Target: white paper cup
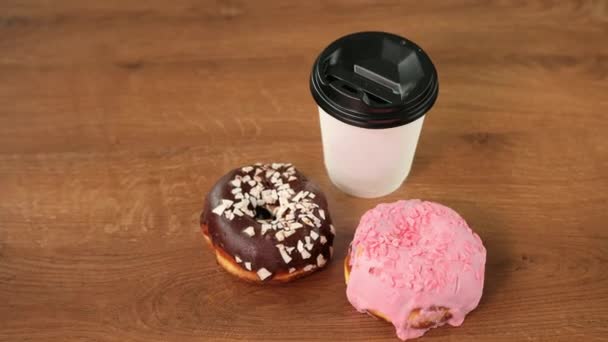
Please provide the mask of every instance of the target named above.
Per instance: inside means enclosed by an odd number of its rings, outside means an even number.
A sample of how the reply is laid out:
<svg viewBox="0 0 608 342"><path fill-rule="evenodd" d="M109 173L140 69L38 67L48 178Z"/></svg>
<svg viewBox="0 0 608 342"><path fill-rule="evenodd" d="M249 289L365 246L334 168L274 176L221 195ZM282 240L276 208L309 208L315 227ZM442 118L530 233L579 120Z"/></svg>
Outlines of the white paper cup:
<svg viewBox="0 0 608 342"><path fill-rule="evenodd" d="M334 185L344 192L357 197L370 198L383 196L391 193L399 188L410 172L423 122L424 116L408 124L398 127L383 129L372 129L362 128L350 125L336 119L318 107L323 147L324 162L330 179Z"/></svg>
<svg viewBox="0 0 608 342"><path fill-rule="evenodd" d="M333 184L346 193L359 197L370 198L384 196L398 189L410 173L422 126L427 111L433 106L438 95L438 80L435 68L426 53L414 43L402 37L380 32L365 32L342 37L328 46L316 60L310 80L311 92L318 105L325 166Z"/></svg>

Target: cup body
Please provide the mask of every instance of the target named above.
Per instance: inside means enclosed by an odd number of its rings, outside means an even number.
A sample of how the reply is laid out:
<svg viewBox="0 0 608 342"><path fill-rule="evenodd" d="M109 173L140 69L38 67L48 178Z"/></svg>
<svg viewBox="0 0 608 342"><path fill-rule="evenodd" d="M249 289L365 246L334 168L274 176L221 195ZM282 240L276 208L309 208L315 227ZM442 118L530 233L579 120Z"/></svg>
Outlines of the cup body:
<svg viewBox="0 0 608 342"><path fill-rule="evenodd" d="M410 171L424 119L424 115L414 121L401 126L383 129L372 129L353 126L337 119L325 112L322 108L318 107L321 131L325 167L333 184L341 190L351 195L366 198L372 198L386 195L398 189L407 177Z"/></svg>

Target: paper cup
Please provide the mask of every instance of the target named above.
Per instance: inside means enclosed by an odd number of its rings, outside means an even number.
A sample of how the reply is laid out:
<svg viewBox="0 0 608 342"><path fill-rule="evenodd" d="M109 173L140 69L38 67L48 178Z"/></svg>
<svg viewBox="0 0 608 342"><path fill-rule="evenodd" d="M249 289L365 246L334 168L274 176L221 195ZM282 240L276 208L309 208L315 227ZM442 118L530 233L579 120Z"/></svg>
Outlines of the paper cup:
<svg viewBox="0 0 608 342"><path fill-rule="evenodd" d="M311 92L318 105L325 165L331 181L341 190L354 196L368 198L386 195L399 188L410 172L425 115L434 104L438 95L438 80L436 71L430 59L419 46L404 38L383 32L362 32L341 38L329 45L320 55L314 65L310 82Z"/></svg>
<svg viewBox="0 0 608 342"><path fill-rule="evenodd" d="M318 107L323 147L324 162L330 179L334 185L344 192L354 196L366 198L379 197L390 193L399 188L410 172L418 140L424 119L424 115L409 124L397 127L384 129L367 129L350 125L336 119Z"/></svg>

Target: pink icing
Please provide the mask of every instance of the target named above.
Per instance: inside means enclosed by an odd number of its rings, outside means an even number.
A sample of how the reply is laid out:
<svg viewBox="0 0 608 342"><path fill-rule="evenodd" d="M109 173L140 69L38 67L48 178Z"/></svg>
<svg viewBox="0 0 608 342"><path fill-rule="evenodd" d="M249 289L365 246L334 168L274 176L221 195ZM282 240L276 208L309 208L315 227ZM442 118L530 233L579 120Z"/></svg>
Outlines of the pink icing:
<svg viewBox="0 0 608 342"><path fill-rule="evenodd" d="M431 316L427 309L433 307L448 307L452 316L447 322L453 326L461 326L466 315L478 305L482 294L486 256L486 251L479 236L472 231L464 220L452 209L436 203L417 200L403 200L388 204L381 204L363 215L351 245L350 264L351 270L347 288L348 301L360 312L373 311L380 313L392 322L400 339L404 340L421 336L430 329L416 329L408 326L408 317L411 311L420 308L422 314Z"/></svg>

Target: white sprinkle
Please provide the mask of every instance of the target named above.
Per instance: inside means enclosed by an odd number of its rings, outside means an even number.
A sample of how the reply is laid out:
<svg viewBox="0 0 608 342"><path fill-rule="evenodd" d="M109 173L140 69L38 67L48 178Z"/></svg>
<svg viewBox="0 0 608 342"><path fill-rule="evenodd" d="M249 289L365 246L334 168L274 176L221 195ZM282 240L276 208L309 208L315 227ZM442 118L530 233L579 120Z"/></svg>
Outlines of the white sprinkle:
<svg viewBox="0 0 608 342"><path fill-rule="evenodd" d="M287 246L289 247L286 247L286 251L289 253L292 253L295 248L296 247L291 246Z"/></svg>
<svg viewBox="0 0 608 342"><path fill-rule="evenodd" d="M295 222L290 224L290 229L298 229L303 227L303 225L302 224L298 222Z"/></svg>
<svg viewBox="0 0 608 342"><path fill-rule="evenodd" d="M300 253L302 253L304 250L304 246L301 240L298 240L297 244L297 248Z"/></svg>
<svg viewBox="0 0 608 342"><path fill-rule="evenodd" d="M241 180L239 179L235 179L231 181L231 184L235 187L240 187L241 183Z"/></svg>
<svg viewBox="0 0 608 342"><path fill-rule="evenodd" d="M247 209L243 209L243 212L248 216L253 218L255 215L255 213L251 210Z"/></svg>
<svg viewBox="0 0 608 342"><path fill-rule="evenodd" d="M310 219L306 217L302 217L301 220L307 225L312 227L314 226Z"/></svg>
<svg viewBox="0 0 608 342"><path fill-rule="evenodd" d="M289 269L289 273L292 273L296 271L296 268L292 268L294 267L290 268Z"/></svg>
<svg viewBox="0 0 608 342"><path fill-rule="evenodd" d="M320 242L323 246L327 241L327 240L325 236L323 235L321 235L320 238Z"/></svg>
<svg viewBox="0 0 608 342"><path fill-rule="evenodd" d="M247 183L252 187L255 186L257 182L255 180L251 180Z"/></svg>
<svg viewBox="0 0 608 342"><path fill-rule="evenodd" d="M274 172L275 174L275 171L271 169L270 169L266 171L265 176L266 178L270 178L273 174Z"/></svg>
<svg viewBox="0 0 608 342"><path fill-rule="evenodd" d="M233 188L231 191L232 194L235 194L243 192L241 191L243 190L239 187L240 188Z"/></svg>
<svg viewBox="0 0 608 342"><path fill-rule="evenodd" d="M320 217L324 220L327 218L325 218L325 214L324 210L320 209L319 212Z"/></svg>
<svg viewBox="0 0 608 342"><path fill-rule="evenodd" d="M242 210L242 209L247 208L250 202L248 199L243 199L235 204L235 208L236 207Z"/></svg>
<svg viewBox="0 0 608 342"><path fill-rule="evenodd" d="M253 180L255 180L257 182L261 182L262 180L262 178L258 176L254 176Z"/></svg>
<svg viewBox="0 0 608 342"><path fill-rule="evenodd" d="M298 179L294 176L290 176L288 179L288 181L291 181L289 182L294 181Z"/></svg>
<svg viewBox="0 0 608 342"><path fill-rule="evenodd" d="M286 230L282 231L284 232L284 237L287 238L292 235L296 233L295 232L294 230Z"/></svg>
<svg viewBox="0 0 608 342"><path fill-rule="evenodd" d="M229 208L234 202L230 200L226 199L222 199L222 203L227 207L225 208Z"/></svg>
<svg viewBox="0 0 608 342"><path fill-rule="evenodd" d="M255 174L253 175L257 176L264 171L260 168L258 168L255 170ZM254 178L255 180L255 177Z"/></svg>
<svg viewBox="0 0 608 342"><path fill-rule="evenodd" d="M311 231L310 234L310 238L311 236L313 240L317 240L317 239L319 236L319 234L314 231Z"/></svg>
<svg viewBox="0 0 608 342"><path fill-rule="evenodd" d="M271 229L272 226L271 225L267 223L263 223L261 226L261 234L264 235L267 231Z"/></svg>
<svg viewBox="0 0 608 342"><path fill-rule="evenodd" d="M260 192L259 188L255 187L253 188L249 191L250 195L254 196L252 197L258 198L260 194Z"/></svg>
<svg viewBox="0 0 608 342"><path fill-rule="evenodd" d="M333 257L334 250L332 246L330 246L329 249L330 254L330 258L334 258Z"/></svg>
<svg viewBox="0 0 608 342"><path fill-rule="evenodd" d="M336 235L336 233L335 229L333 225L330 225L330 230L333 235Z"/></svg>
<svg viewBox="0 0 608 342"><path fill-rule="evenodd" d="M242 259L238 256L235 255L235 259L237 263L241 263L242 261Z"/></svg>
<svg viewBox="0 0 608 342"><path fill-rule="evenodd" d="M292 201L297 202L299 202L303 196L303 192L301 191L297 193L292 199Z"/></svg>
<svg viewBox="0 0 608 342"><path fill-rule="evenodd" d="M307 265L302 269L307 272L307 271L311 271L312 270L317 266L313 265L309 265L311 264Z"/></svg>
<svg viewBox="0 0 608 342"><path fill-rule="evenodd" d="M244 215L242 211L240 209L236 208L233 210L233 214L234 214L240 217Z"/></svg>
<svg viewBox="0 0 608 342"><path fill-rule="evenodd" d="M242 180L243 182L247 182L251 180L251 177L248 175L247 175L243 177Z"/></svg>
<svg viewBox="0 0 608 342"><path fill-rule="evenodd" d="M245 166L247 167L243 167L242 170L242 171L247 173L253 170L254 168L251 166Z"/></svg>
<svg viewBox="0 0 608 342"><path fill-rule="evenodd" d="M252 262L245 262L245 268L250 271L252 270L251 263Z"/></svg>
<svg viewBox="0 0 608 342"><path fill-rule="evenodd" d="M261 280L264 280L272 275L268 270L264 268L261 268L256 272L258 276Z"/></svg>
<svg viewBox="0 0 608 342"><path fill-rule="evenodd" d="M230 220L233 220L234 216L234 214L230 211L226 211L225 214L226 218Z"/></svg>
<svg viewBox="0 0 608 342"><path fill-rule="evenodd" d="M294 172L295 172L295 170L293 166L292 166L288 168L287 171Z"/></svg>
<svg viewBox="0 0 608 342"><path fill-rule="evenodd" d="M310 193L308 197L312 199L313 199L317 196L313 193Z"/></svg>
<svg viewBox="0 0 608 342"><path fill-rule="evenodd" d="M327 261L322 254L319 254L317 257L317 266L319 267L323 267L326 263Z"/></svg>
<svg viewBox="0 0 608 342"><path fill-rule="evenodd" d="M295 218L294 214L290 214L292 213L285 215L285 219L290 221L295 219ZM301 226L298 228L304 227L301 224L297 223L297 224ZM296 228L292 227L290 228L294 229ZM292 210L294 210L293 207Z"/></svg>
<svg viewBox="0 0 608 342"><path fill-rule="evenodd" d="M274 170L275 168L275 170L280 168L283 164L279 163L272 163L272 165L271 165Z"/></svg>
<svg viewBox="0 0 608 342"><path fill-rule="evenodd" d="M221 216L225 210L226 208L226 206L224 204L220 204L215 208L211 211L217 215Z"/></svg>
<svg viewBox="0 0 608 342"><path fill-rule="evenodd" d="M242 193L238 193L233 197L236 199L243 199L244 197Z"/></svg>
<svg viewBox="0 0 608 342"><path fill-rule="evenodd" d="M261 192L263 198L265 202L268 202L272 200L272 190L268 189L267 189Z"/></svg>
<svg viewBox="0 0 608 342"><path fill-rule="evenodd" d="M306 250L304 250L300 253L302 257L302 259L307 259L311 257L311 254Z"/></svg>
<svg viewBox="0 0 608 342"><path fill-rule="evenodd" d="M279 199L279 203L282 209L283 208L284 208L283 212L287 207L288 203L288 199L285 197L280 197Z"/></svg>
<svg viewBox="0 0 608 342"><path fill-rule="evenodd" d="M285 249L284 245L280 244L275 246L278 248L282 258L287 265L292 259L288 254Z"/></svg>
<svg viewBox="0 0 608 342"><path fill-rule="evenodd" d="M284 233L283 231L279 231L275 234L275 238L279 241L283 241L285 238Z"/></svg>
<svg viewBox="0 0 608 342"><path fill-rule="evenodd" d="M255 231L253 227L251 226L248 227L243 230L243 234L244 233L249 236L252 237L255 235Z"/></svg>

